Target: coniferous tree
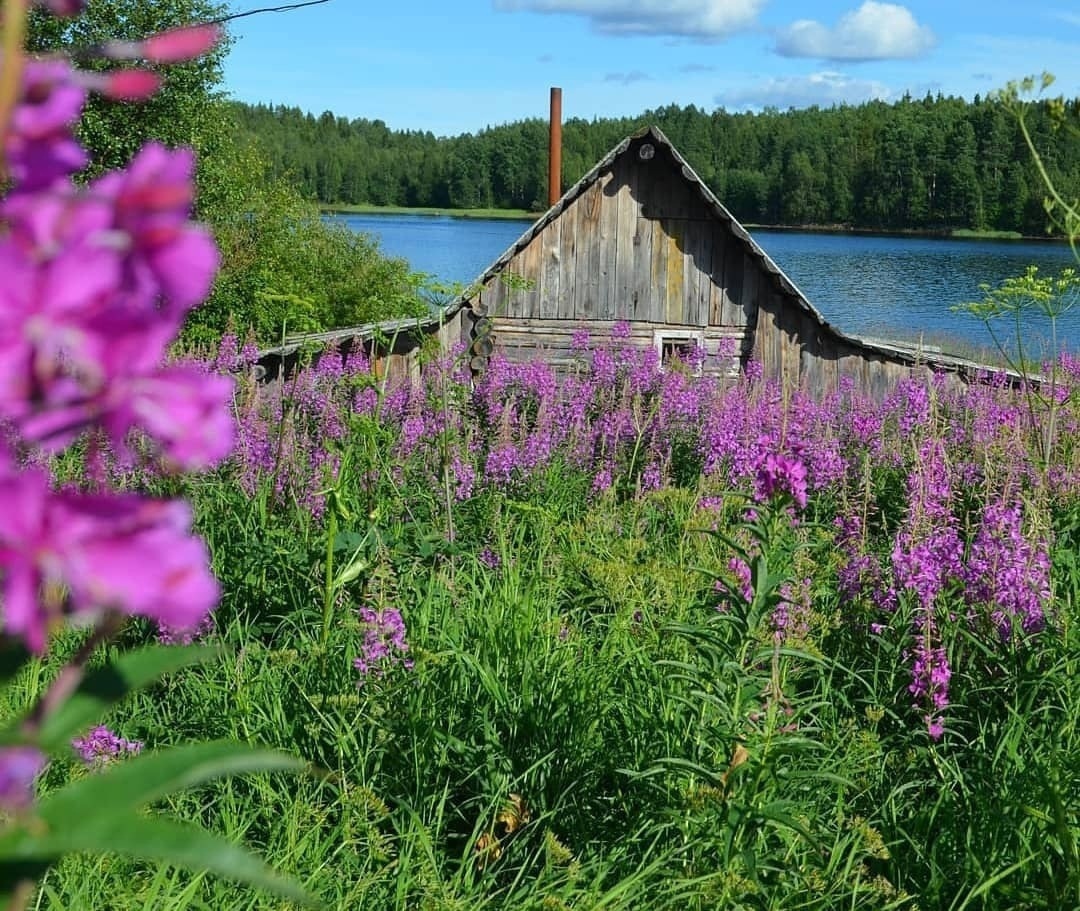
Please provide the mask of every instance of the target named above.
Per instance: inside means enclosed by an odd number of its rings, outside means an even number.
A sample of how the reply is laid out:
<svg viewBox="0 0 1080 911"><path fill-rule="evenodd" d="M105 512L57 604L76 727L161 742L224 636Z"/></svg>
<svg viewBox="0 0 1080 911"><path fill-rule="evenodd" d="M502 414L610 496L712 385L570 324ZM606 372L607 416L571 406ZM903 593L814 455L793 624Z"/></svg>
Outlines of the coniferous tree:
<svg viewBox="0 0 1080 911"><path fill-rule="evenodd" d="M836 224L868 229L918 229L991 228L1039 235L1047 229L1039 179L1013 118L997 102L928 95L923 98L781 112L773 108L757 114L668 105L632 118L568 119L564 125L562 189L568 188L629 132L649 123L658 125L737 218L753 223ZM393 130L383 121L310 114L282 106L234 104L237 123L266 149L274 175L287 174L303 193L324 203L543 209L547 198L547 125L538 117L474 132L440 139L429 132ZM1032 108L1029 121L1033 137L1058 187L1067 195L1080 196L1080 145L1069 131L1055 128L1045 103ZM1070 103L1067 114L1076 120L1078 103Z"/></svg>

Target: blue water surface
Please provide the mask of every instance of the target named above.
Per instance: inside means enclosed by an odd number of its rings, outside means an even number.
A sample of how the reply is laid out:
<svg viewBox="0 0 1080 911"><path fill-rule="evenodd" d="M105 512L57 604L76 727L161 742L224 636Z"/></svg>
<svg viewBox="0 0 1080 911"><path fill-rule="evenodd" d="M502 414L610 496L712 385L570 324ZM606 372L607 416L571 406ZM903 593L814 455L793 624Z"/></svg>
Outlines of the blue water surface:
<svg viewBox="0 0 1080 911"><path fill-rule="evenodd" d="M1068 246L1063 243L973 240L782 231L759 229L752 232L757 241L829 321L848 333L881 337L923 338L928 344L944 344L957 339L978 347L991 347L993 341L980 321L951 310L954 305L981 298L980 283L996 284L1008 277L1020 275L1030 265L1038 265L1041 274L1055 274L1076 263ZM530 226L522 221L407 215L333 215L353 229L377 236L385 253L406 258L414 270L429 274L444 282L468 283L480 274ZM1043 356L1050 350L1049 323L1033 315L1023 323L1023 340L1032 355ZM1058 342L1074 352L1080 351L1080 303L1058 321ZM1016 334L1013 324L1000 326L1001 338L1014 343Z"/></svg>

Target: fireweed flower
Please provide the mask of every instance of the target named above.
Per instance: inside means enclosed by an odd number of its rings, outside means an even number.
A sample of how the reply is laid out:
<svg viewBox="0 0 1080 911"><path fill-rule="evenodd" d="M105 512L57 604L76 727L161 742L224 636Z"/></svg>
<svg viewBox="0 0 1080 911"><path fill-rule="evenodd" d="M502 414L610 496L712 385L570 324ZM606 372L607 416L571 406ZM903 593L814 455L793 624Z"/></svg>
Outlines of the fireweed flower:
<svg viewBox="0 0 1080 911"><path fill-rule="evenodd" d="M858 516L838 516L834 523L837 529L836 544L844 558L838 570L838 591L844 600L849 602L863 596L873 599L881 609L895 610L895 594L891 600L887 600L882 590L882 572L880 562L876 555L867 551L862 519ZM884 628L882 624L871 623L872 632L878 634Z"/></svg>
<svg viewBox="0 0 1080 911"><path fill-rule="evenodd" d="M784 644L788 642L805 640L809 633L811 606L811 580L805 577L796 588L788 581L780 587L780 599L776 605L770 618L774 641L778 644Z"/></svg>
<svg viewBox="0 0 1080 911"><path fill-rule="evenodd" d="M35 780L46 764L46 757L40 750L31 746L0 747L0 810L17 811L29 807L33 801Z"/></svg>
<svg viewBox="0 0 1080 911"><path fill-rule="evenodd" d="M152 500L130 495L83 494L51 490L47 475L41 468L3 474L0 468L0 503L5 504L5 522L0 525L0 566L3 570L4 626L7 633L21 636L32 650L43 653L49 626L66 613L86 613L105 608L151 617L178 628L194 628L213 607L220 592L209 570L207 550L201 540L190 536L191 514L185 503Z"/></svg>
<svg viewBox="0 0 1080 911"><path fill-rule="evenodd" d="M143 749L143 742L124 739L104 725L93 728L85 737L72 739L71 745L85 764L92 767L104 765L128 755L138 754Z"/></svg>
<svg viewBox="0 0 1080 911"><path fill-rule="evenodd" d="M759 462L755 476L755 499L759 502L764 502L778 495L785 494L790 495L798 508L805 508L807 501L807 473L805 465L797 459L769 452Z"/></svg>
<svg viewBox="0 0 1080 911"><path fill-rule="evenodd" d="M936 632L932 620L924 615L918 621L921 627L918 641L913 653L912 681L908 688L914 699L913 706L923 710L928 732L932 739L939 740L943 735L945 728L941 713L948 705L948 688L951 672L945 649L936 643Z"/></svg>
<svg viewBox="0 0 1080 911"><path fill-rule="evenodd" d="M86 99L86 86L99 84L61 60L28 61L2 149L11 183L0 203L0 413L8 436L0 446L0 503L6 518L0 530L0 580L4 632L21 637L33 651L44 652L50 626L69 613L92 615L105 609L144 615L177 629L196 629L219 598L204 544L191 534L191 515L186 505L123 494L55 490L44 470L13 456L29 448L56 453L84 434L103 434L122 459L131 430L142 431L172 466L192 468L215 464L232 448L231 383L188 364L165 364L167 352L189 309L207 293L219 260L208 232L188 220L193 197L192 155L151 143L127 167L78 189L70 179L89 159L72 134ZM164 61L183 58L206 49L209 31L169 34L141 45L141 56ZM50 10L76 12L81 3L49 0Z"/></svg>
<svg viewBox="0 0 1080 911"><path fill-rule="evenodd" d="M184 312L203 300L209 289L218 265L218 252L207 230L187 220L194 198L194 157L190 150L170 150L157 143L148 143L133 159L124 171L107 174L92 184L89 191L92 196L110 201L114 215L112 227L120 237L125 249L126 278L136 292L151 297L160 293L169 306Z"/></svg>
<svg viewBox="0 0 1080 911"><path fill-rule="evenodd" d="M141 59L160 64L186 61L203 55L213 48L221 38L220 26L213 24L198 24L177 27L160 32L142 41L131 42L115 40L108 41L102 47L103 55L114 60Z"/></svg>
<svg viewBox="0 0 1080 911"><path fill-rule="evenodd" d="M1004 642L1009 641L1017 623L1026 634L1041 631L1046 625L1045 608L1050 602L1050 562L1047 544L1043 540L1033 545L1023 533L1021 507L1019 503L1008 506L1002 503L989 503L983 510L978 532L971 546L965 569L966 599L971 606L989 614L989 618Z"/></svg>
<svg viewBox="0 0 1080 911"><path fill-rule="evenodd" d="M472 497L476 478L475 466L464 460L458 454L452 458L450 469L454 482L454 496L457 501L464 501Z"/></svg>
<svg viewBox="0 0 1080 911"><path fill-rule="evenodd" d="M648 491L659 490L663 485L663 468L658 464L654 462L646 466L641 475L640 482L640 487L643 492Z"/></svg>
<svg viewBox="0 0 1080 911"><path fill-rule="evenodd" d="M385 608L378 610L368 607L361 607L358 612L361 624L364 629L364 637L360 655L354 659L354 666L361 676L361 685L369 677L382 677L393 667L400 664L406 669L413 668L413 660L407 656L409 645L406 639L406 628L400 612L394 608Z"/></svg>
<svg viewBox="0 0 1080 911"><path fill-rule="evenodd" d="M215 629L213 614L206 614L195 626L186 628L172 626L163 622L158 621L156 638L162 645L190 645L210 635Z"/></svg>
<svg viewBox="0 0 1080 911"><path fill-rule="evenodd" d="M47 9L54 15L61 17L69 17L74 16L81 12L85 7L85 0L38 0L37 5L41 6Z"/></svg>
<svg viewBox="0 0 1080 911"><path fill-rule="evenodd" d="M90 158L72 135L71 126L81 115L87 96L86 90L77 84L72 67L63 60L29 60L25 65L20 96L15 107L3 152L7 162L8 171L17 190L26 192L45 188L86 166Z"/></svg>
<svg viewBox="0 0 1080 911"><path fill-rule="evenodd" d="M893 604L906 596L914 610L913 631L915 643L908 656L912 659L910 692L913 697L913 707L922 711L931 739L939 739L944 731L943 711L948 705L948 688L951 672L938 628L937 616L939 596L962 574L963 546L952 511L952 483L943 442L932 437L920 445L917 463L907 480L909 504L905 523L896 536L891 559L894 582L890 590Z"/></svg>
<svg viewBox="0 0 1080 911"><path fill-rule="evenodd" d="M741 557L731 557L728 563L728 569L732 575L734 581L733 586L745 602L749 603L753 601L754 593L752 582L752 569ZM721 584L717 582L717 591L727 591Z"/></svg>

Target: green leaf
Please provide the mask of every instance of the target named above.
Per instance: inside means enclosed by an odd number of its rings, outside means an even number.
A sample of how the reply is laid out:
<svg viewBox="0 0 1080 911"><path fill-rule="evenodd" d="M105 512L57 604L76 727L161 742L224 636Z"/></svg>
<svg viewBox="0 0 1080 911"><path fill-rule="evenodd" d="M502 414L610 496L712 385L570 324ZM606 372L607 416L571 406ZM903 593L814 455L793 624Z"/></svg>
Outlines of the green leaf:
<svg viewBox="0 0 1080 911"><path fill-rule="evenodd" d="M222 654L221 648L209 646L150 646L123 654L107 666L88 672L75 692L44 720L37 742L46 752L54 752L68 745L71 739L95 723L113 706L132 692L150 685L167 674L215 659ZM21 721L12 728L19 728Z"/></svg>
<svg viewBox="0 0 1080 911"><path fill-rule="evenodd" d="M74 781L41 802L38 815L48 824L54 826L94 826L96 819L108 819L102 808L134 810L166 795L222 777L243 773L273 771L302 771L306 766L302 761L281 752L255 749L240 743L217 741L189 744L157 752L143 754L114 764L96 773Z"/></svg>
<svg viewBox="0 0 1080 911"><path fill-rule="evenodd" d="M39 878L46 867L67 853L119 853L137 859L162 861L196 870L204 870L244 882L310 905L315 904L298 885L276 874L254 856L225 839L163 817L145 815L144 806L165 795L227 775L268 771L300 771L306 764L281 752L254 749L238 743L215 742L193 744L135 757L78 780L44 798L25 828L15 829L0 838L0 895L22 880Z"/></svg>
<svg viewBox="0 0 1080 911"><path fill-rule="evenodd" d="M781 800L776 800L762 807L756 811L758 816L763 820L781 828L789 829L799 834L816 848L819 842L804 823L792 816L788 811L793 805L791 801Z"/></svg>
<svg viewBox="0 0 1080 911"><path fill-rule="evenodd" d="M318 907L319 903L298 884L274 871L262 861L241 847L220 836L209 833L197 827L158 816L149 816L128 812L99 814L101 821L94 825L82 825L78 819L69 819L44 834L36 834L26 830L14 832L0 840L0 888L10 889L9 877L25 878L25 874L40 870L40 864L53 862L64 855L74 853L115 853L135 859L168 863L198 871L206 871L257 887L311 907Z"/></svg>
<svg viewBox="0 0 1080 911"><path fill-rule="evenodd" d="M363 546L366 542L370 532L361 532L345 530L340 532L334 537L333 548L335 552L339 552L349 550L357 550Z"/></svg>

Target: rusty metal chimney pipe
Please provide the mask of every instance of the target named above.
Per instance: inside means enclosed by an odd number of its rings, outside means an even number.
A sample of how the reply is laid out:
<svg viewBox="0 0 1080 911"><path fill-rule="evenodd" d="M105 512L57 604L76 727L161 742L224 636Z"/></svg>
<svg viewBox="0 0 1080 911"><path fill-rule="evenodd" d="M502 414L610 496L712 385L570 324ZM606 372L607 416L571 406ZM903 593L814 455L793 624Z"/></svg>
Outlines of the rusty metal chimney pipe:
<svg viewBox="0 0 1080 911"><path fill-rule="evenodd" d="M551 87L550 92L550 121L549 144L549 188L548 201L549 207L554 205L561 197L562 108L562 90L558 87Z"/></svg>

